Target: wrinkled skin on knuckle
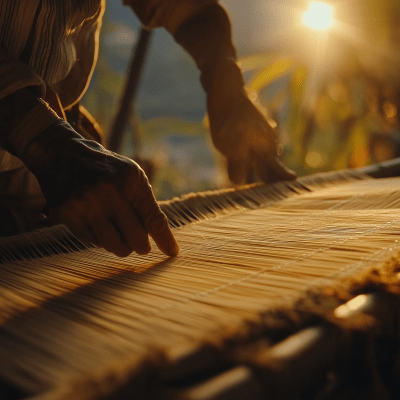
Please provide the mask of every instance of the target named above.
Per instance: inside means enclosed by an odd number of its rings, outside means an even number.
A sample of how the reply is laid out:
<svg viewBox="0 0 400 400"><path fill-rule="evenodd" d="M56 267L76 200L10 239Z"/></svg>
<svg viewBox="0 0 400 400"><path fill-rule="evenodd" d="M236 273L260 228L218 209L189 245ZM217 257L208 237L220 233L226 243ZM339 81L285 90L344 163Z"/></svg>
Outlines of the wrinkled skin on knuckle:
<svg viewBox="0 0 400 400"><path fill-rule="evenodd" d="M110 212L114 205L122 201L131 205L142 200L155 202L149 182L143 170L133 160L107 150L97 143L80 138L75 137L62 143L54 151L49 167L40 171L39 176L46 197L51 208L61 215L71 213L75 213L86 217L85 212L92 216ZM66 210L63 214L60 210Z"/></svg>
<svg viewBox="0 0 400 400"><path fill-rule="evenodd" d="M148 232L153 233L162 233L167 230L168 226L168 222L167 218L164 213L160 210L156 211L154 211L145 219L144 224Z"/></svg>
<svg viewBox="0 0 400 400"><path fill-rule="evenodd" d="M119 256L127 256L137 248L138 252L145 254L150 250L147 233L141 235L140 243L135 243L125 238L132 230L124 224L129 224L129 218L125 218L129 213L128 208L137 213L139 225L144 229L144 220L149 220L150 229L156 230L162 228L163 223L157 222L166 218L161 215L149 219L146 217L158 209L158 205L153 194L152 189L144 172L133 160L107 150L96 142L86 140L73 133L61 131L61 135L52 135L44 137L38 145L46 156L45 162L32 163L32 167L38 179L48 203L51 216L55 222L66 224L76 234L86 241L95 237L101 246ZM109 238L101 233L97 232L104 223L111 220L117 221L116 228L118 234L112 233Z"/></svg>
<svg viewBox="0 0 400 400"><path fill-rule="evenodd" d="M133 183L127 187L127 196L131 199L131 203L136 211L142 214L147 215L152 212L153 208L158 208L158 204L156 200L151 186L146 176L143 172ZM143 216L139 215L143 223Z"/></svg>
<svg viewBox="0 0 400 400"><path fill-rule="evenodd" d="M135 199L142 192L148 188L152 189L151 186L146 175L139 165L132 160L127 159L123 167L115 178L118 185L121 190L122 194L128 198L131 201Z"/></svg>
<svg viewBox="0 0 400 400"><path fill-rule="evenodd" d="M116 182L123 177L131 165L128 159L105 149L97 143L83 139L75 138L65 142L65 146L61 146L61 149L57 148L57 157L53 157L52 166L39 173L38 179L41 185L46 198L51 206L56 207L66 201L70 196L85 197L87 188L95 188L101 186L103 182Z"/></svg>

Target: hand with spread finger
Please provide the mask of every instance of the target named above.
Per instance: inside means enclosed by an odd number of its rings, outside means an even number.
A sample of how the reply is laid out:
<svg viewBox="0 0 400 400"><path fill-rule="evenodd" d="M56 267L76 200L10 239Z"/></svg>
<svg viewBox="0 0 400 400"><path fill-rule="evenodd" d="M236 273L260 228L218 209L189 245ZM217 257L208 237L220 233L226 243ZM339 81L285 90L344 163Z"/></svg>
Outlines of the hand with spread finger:
<svg viewBox="0 0 400 400"><path fill-rule="evenodd" d="M236 184L245 183L246 178L252 170L265 182L295 179L296 175L282 164L278 157L276 145L275 132L264 117L248 98L244 88L244 80L237 63L236 49L233 44L230 19L228 14L222 5L218 3L213 3L203 7L179 26L174 33L174 38L194 59L201 73L201 83L207 95L207 108L210 124L212 139L217 149L227 157L229 177Z"/></svg>
<svg viewBox="0 0 400 400"><path fill-rule="evenodd" d="M163 253L169 256L176 256L180 250L168 224L167 219L158 206L147 178L142 169L133 161L126 157L108 151L96 142L84 139L78 134L63 120L52 125L35 138L25 149L24 162L37 178L51 210L51 216L56 222L65 224L82 240L102 247L120 257L128 256L130 253L147 254L151 248L149 240L149 234Z"/></svg>
<svg viewBox="0 0 400 400"><path fill-rule="evenodd" d="M235 85L223 79L216 82L209 89L207 105L213 144L227 159L229 179L236 184L246 183L246 179L253 171L263 182L273 182L281 180L291 180L296 178L296 174L290 170L280 161L277 150L275 131L264 116L250 100L243 88L235 88Z"/></svg>
<svg viewBox="0 0 400 400"><path fill-rule="evenodd" d="M250 172L254 171L260 179L266 182L273 182L281 180L292 180L296 178L296 174L283 165L278 156L275 131L264 116L251 101L246 94L240 71L234 62L228 60L225 65L213 67L212 82L208 87L207 106L213 142L218 150L227 157L229 179L236 184L244 184Z"/></svg>

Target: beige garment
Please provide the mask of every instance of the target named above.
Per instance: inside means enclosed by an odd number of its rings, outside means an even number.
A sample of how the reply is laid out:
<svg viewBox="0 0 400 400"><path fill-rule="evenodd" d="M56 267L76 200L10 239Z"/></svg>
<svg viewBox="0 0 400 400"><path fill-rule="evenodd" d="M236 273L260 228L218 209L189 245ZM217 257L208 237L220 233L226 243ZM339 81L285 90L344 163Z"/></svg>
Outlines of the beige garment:
<svg viewBox="0 0 400 400"><path fill-rule="evenodd" d="M38 181L33 175L18 158L5 151L1 151L0 154L0 207L16 207L20 209L23 208L33 211L42 209L45 204L45 200L41 192Z"/></svg>
<svg viewBox="0 0 400 400"><path fill-rule="evenodd" d="M81 98L88 86L97 60L100 28L106 0L0 0L0 99L25 86L36 86L38 95L43 96L45 89L44 82L56 90L64 108L69 108ZM180 24L204 7L217 2L217 0L123 0L125 4L129 5L145 25L150 28L164 26L173 34ZM17 61L24 49L39 6L40 11L37 16L36 31L29 66Z"/></svg>
<svg viewBox="0 0 400 400"><path fill-rule="evenodd" d="M46 91L46 83L59 90L64 106L68 106L79 100L87 86L96 63L99 33L104 6L104 0L87 0L83 1L73 0L42 0L40 12L37 16L36 33L28 66L18 59L25 47L40 1L36 0L0 0L0 99L24 87L34 87L38 96L43 98ZM44 200L36 180L20 161L4 150L0 149L0 192L3 196L19 198L27 197L27 204L36 208L43 205ZM48 119L40 113L40 118L21 125L24 127L25 143L29 142L42 130L46 128L43 124L45 119L48 126L55 121L52 112L48 110ZM18 125L11 134L9 139L22 132Z"/></svg>
<svg viewBox="0 0 400 400"><path fill-rule="evenodd" d="M3 98L19 89L29 86L34 88L39 97L44 97L47 84L57 92L64 108L69 108L82 97L89 83L97 60L100 28L106 0L0 0L0 98ZM141 20L143 24L149 28L163 26L173 34L181 23L205 6L217 2L217 0L123 0L125 4L129 5ZM0 148L0 194L9 186L2 183L1 171L16 170L15 179L20 179L21 164ZM45 127L42 120L31 120L24 125L25 144L30 142ZM25 47L36 16L36 32L28 65L18 60ZM23 192L33 191L36 198L40 191L35 179L30 173L26 171L26 189L20 185L11 185L13 194L18 187ZM11 141L13 134L21 134L21 130L16 127L10 135ZM55 120L50 114L46 120L48 126ZM7 182L9 182L9 173L7 173Z"/></svg>

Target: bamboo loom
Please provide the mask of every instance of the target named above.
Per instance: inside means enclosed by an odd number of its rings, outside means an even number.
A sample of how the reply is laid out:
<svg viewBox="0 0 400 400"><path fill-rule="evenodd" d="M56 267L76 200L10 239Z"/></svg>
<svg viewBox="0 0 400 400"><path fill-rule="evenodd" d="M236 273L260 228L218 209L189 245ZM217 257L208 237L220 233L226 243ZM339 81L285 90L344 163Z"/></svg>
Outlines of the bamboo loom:
<svg viewBox="0 0 400 400"><path fill-rule="evenodd" d="M65 227L59 226L0 241L0 390L0 399L70 400L129 399L242 399L287 398L276 394L276 381L284 385L289 376L296 377L295 389L304 392L302 370L307 368L315 378L322 363L325 380L328 360L336 359L337 350L347 348L348 339L335 324L325 329L326 318L316 327L309 321L293 340L288 333L295 333L297 328L292 326L278 341L277 329L270 327L271 316L277 310L296 309L307 294L341 286L344 279L364 273L400 251L400 178L373 179L360 171L345 171L302 178L295 182L253 186L192 195L160 204L169 218L181 248L181 254L172 260L167 258L155 247L148 256L131 256L121 259L101 249L85 245L72 236ZM377 308L382 297L366 296L357 307L349 306L346 310ZM340 319L347 313L336 309L345 300L329 302L327 314ZM276 366L300 350L302 362L292 361L277 375ZM250 340L260 345L249 366L247 352ZM314 367L304 352L304 347L318 361ZM264 384L271 388L268 397Z"/></svg>

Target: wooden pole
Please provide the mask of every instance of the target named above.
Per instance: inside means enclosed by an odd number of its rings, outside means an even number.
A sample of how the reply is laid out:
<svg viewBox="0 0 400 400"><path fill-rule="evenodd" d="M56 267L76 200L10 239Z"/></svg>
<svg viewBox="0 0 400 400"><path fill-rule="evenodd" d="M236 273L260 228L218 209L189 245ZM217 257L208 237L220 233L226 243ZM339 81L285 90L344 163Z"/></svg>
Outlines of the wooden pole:
<svg viewBox="0 0 400 400"><path fill-rule="evenodd" d="M141 75L150 41L151 35L151 31L142 28L140 32L139 38L135 47L130 64L128 75L119 104L117 113L112 125L107 144L108 149L115 152L120 152L124 131L131 115L133 111L133 103L137 94L140 82Z"/></svg>

